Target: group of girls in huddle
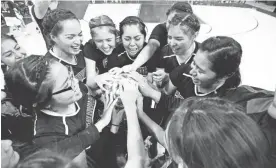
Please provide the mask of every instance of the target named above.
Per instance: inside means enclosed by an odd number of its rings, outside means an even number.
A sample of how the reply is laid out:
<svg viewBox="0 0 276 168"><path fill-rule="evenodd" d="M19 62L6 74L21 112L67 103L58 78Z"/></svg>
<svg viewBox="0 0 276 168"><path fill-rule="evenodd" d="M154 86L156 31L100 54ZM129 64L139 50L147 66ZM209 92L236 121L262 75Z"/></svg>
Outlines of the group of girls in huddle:
<svg viewBox="0 0 276 168"><path fill-rule="evenodd" d="M79 20L72 12L63 9L47 10L43 19L35 17L43 34L47 39L48 51L45 56L29 56L25 58L26 54L18 45L15 39L2 35L1 60L9 67L5 75L5 84L15 106L23 106L30 119L32 136L26 148L20 153L23 160L22 168L25 162L33 162L24 157L27 148L30 153L38 149L45 148L53 150L71 159L74 164L80 167L147 167L151 165L144 148L142 130L139 125L138 118L142 121L143 125L168 152L172 159L165 163L172 167L176 166L193 168L202 167L208 168L235 167L268 167L275 162L276 150L276 96L271 92L247 86L239 86L241 81L239 69L242 53L241 45L232 38L221 36L209 38L201 44L195 41L200 28L200 23L189 4L185 2L177 2L167 11L167 21L155 27L146 44L146 26L140 18L135 16L128 16L120 22L118 31L112 20L107 16L103 15L92 18L89 24L92 39L82 46L83 36ZM106 86L111 85L111 81L117 78L116 74L128 71L128 76L137 82L132 82L125 80L121 81L123 88L119 91L124 110L115 108L119 98L106 90ZM116 143L112 142L116 137L123 118L123 111L126 115L127 123L127 134L118 134L123 136L126 150L117 155ZM142 97L149 98L157 104L154 110L155 115L161 116L158 121L151 118L147 115L147 104ZM101 111L100 117L96 120L97 110ZM35 14L37 10L34 7L31 13ZM174 96L177 90L181 96ZM103 102L103 108L97 105ZM2 92L2 97L8 96ZM166 132L162 129L167 126Z"/></svg>

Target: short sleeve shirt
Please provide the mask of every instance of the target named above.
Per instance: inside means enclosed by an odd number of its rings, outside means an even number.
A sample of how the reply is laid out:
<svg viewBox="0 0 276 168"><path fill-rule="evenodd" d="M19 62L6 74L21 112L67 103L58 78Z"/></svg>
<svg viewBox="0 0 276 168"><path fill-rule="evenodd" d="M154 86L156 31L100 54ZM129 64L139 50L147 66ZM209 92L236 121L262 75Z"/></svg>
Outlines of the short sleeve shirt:
<svg viewBox="0 0 276 168"><path fill-rule="evenodd" d="M130 57L124 48L122 44L120 44L116 49L116 53L119 53L108 57L108 69L111 69L115 67L122 67L126 65L132 64L133 63L135 59ZM138 72L143 75L147 75L148 72L154 72L156 68L156 57L154 53L154 56L147 62L139 68L137 69L137 73ZM146 44L147 43L144 43L144 47ZM139 54L138 52L137 55Z"/></svg>
<svg viewBox="0 0 276 168"><path fill-rule="evenodd" d="M159 41L160 45L159 49L160 48L162 48L167 44L168 32L166 28L166 23L160 23L162 24L158 24L153 30L149 38L150 41L150 39L154 39L158 41Z"/></svg>
<svg viewBox="0 0 276 168"><path fill-rule="evenodd" d="M97 49L95 44L90 40L84 45L84 49L83 49L85 57L94 61L95 61L96 65L97 70L98 68L99 74L100 74L104 73L108 71L107 67L107 63L108 59L107 57L111 56L114 52L110 55L108 56L104 54L104 53Z"/></svg>
<svg viewBox="0 0 276 168"><path fill-rule="evenodd" d="M82 51L78 54L76 56L77 64L75 65L70 64L62 60L56 56L54 56L53 51L52 53L50 49L49 52L47 52L45 56L48 57L54 58L56 59L61 63L66 66L71 66L74 72L75 77L80 81L84 83L86 83L86 67L83 51Z"/></svg>
<svg viewBox="0 0 276 168"><path fill-rule="evenodd" d="M165 70L165 72L169 73L171 72L177 67L181 65L178 61L176 56L173 52L170 46L168 45L167 45L163 47L161 51L160 58L158 63L158 67L160 68L164 68ZM192 54L189 59L184 63L186 64L191 64L196 53L198 51L199 43L195 42L195 48Z"/></svg>

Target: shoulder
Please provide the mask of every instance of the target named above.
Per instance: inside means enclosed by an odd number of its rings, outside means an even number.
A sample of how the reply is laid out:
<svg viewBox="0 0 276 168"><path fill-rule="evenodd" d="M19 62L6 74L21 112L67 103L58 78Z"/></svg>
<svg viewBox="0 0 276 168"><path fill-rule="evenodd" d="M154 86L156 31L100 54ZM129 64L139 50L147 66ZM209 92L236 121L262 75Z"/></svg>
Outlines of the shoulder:
<svg viewBox="0 0 276 168"><path fill-rule="evenodd" d="M161 49L161 53L164 58L166 57L170 57L175 56L175 55L168 44L166 45Z"/></svg>

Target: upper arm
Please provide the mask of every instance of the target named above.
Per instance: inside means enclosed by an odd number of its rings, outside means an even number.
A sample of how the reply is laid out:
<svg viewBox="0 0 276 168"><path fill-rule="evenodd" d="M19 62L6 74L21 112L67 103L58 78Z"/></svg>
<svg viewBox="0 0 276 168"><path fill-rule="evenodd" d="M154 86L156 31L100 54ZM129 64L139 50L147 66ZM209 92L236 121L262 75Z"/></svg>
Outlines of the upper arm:
<svg viewBox="0 0 276 168"><path fill-rule="evenodd" d="M88 75L90 77L92 74L93 78L96 74L96 62L93 60L89 59L85 57L86 69L87 77Z"/></svg>

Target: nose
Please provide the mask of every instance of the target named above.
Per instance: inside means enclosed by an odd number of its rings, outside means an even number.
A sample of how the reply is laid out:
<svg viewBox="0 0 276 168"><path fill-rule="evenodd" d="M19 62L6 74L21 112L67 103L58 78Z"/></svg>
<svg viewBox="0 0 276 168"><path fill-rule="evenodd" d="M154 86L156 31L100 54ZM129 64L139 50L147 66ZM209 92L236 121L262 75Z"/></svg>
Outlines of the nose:
<svg viewBox="0 0 276 168"><path fill-rule="evenodd" d="M108 44L106 41L104 41L102 47L104 48L108 48L109 45Z"/></svg>
<svg viewBox="0 0 276 168"><path fill-rule="evenodd" d="M195 68L192 67L192 68L189 73L190 73L190 75L194 76L192 77L196 76L196 73Z"/></svg>
<svg viewBox="0 0 276 168"><path fill-rule="evenodd" d="M133 38L132 40L131 40L129 45L131 46L135 46L135 42Z"/></svg>
<svg viewBox="0 0 276 168"><path fill-rule="evenodd" d="M24 52L18 51L14 51L15 57L17 59L21 59L25 57L26 55L26 53Z"/></svg>
<svg viewBox="0 0 276 168"><path fill-rule="evenodd" d="M175 40L171 39L169 41L170 46L175 46L176 45Z"/></svg>
<svg viewBox="0 0 276 168"><path fill-rule="evenodd" d="M77 44L82 44L83 38L83 36L77 36L77 37L74 43Z"/></svg>

